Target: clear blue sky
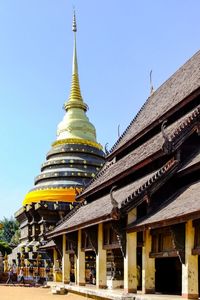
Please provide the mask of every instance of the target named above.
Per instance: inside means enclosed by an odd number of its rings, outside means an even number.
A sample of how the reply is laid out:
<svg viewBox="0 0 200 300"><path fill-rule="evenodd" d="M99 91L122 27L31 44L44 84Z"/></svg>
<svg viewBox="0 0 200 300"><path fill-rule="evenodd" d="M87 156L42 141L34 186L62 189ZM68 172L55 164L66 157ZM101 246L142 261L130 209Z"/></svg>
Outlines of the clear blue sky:
<svg viewBox="0 0 200 300"><path fill-rule="evenodd" d="M199 22L200 0L194 0L136 0L83 0L0 0L0 135L1 139L0 156L1 175L0 180L0 219L4 216L8 217L21 207L24 196L33 185L34 177L40 173L40 165L44 162L46 154L56 137L56 129L64 114L62 107L68 96L71 80L72 42L73 38L71 30L73 4L76 8L78 28L77 40L80 83L83 96L90 109L88 113L91 122L96 126L98 140L103 146L108 142L110 148L117 139L117 128L119 123L121 134L149 95L149 71L153 69L153 77L154 87L157 88L189 58L200 48L200 29Z"/></svg>

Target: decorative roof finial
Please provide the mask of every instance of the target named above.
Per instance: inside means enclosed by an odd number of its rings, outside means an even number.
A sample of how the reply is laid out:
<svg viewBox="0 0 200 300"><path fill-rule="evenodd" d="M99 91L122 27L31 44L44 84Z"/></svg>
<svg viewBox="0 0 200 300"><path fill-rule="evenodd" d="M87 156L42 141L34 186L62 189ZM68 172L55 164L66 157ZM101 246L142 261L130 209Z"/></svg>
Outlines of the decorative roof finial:
<svg viewBox="0 0 200 300"><path fill-rule="evenodd" d="M117 187L118 186L113 186L110 191L110 195L111 203L113 207L114 208L118 208L119 204L118 203L113 196L113 192Z"/></svg>
<svg viewBox="0 0 200 300"><path fill-rule="evenodd" d="M118 203L113 196L113 192L117 187L118 186L113 186L110 191L110 196L112 207L111 215L112 219L117 220L119 220L120 216L119 204Z"/></svg>
<svg viewBox="0 0 200 300"><path fill-rule="evenodd" d="M152 69L150 72L150 96L154 93L154 89L152 81Z"/></svg>
<svg viewBox="0 0 200 300"><path fill-rule="evenodd" d="M168 142L169 142L169 138L165 131L166 126L167 128L166 123L167 125L167 120L165 120L161 125L161 129L162 135L165 141Z"/></svg>
<svg viewBox="0 0 200 300"><path fill-rule="evenodd" d="M118 139L120 136L120 124L118 124Z"/></svg>
<svg viewBox="0 0 200 300"><path fill-rule="evenodd" d="M106 143L104 149L104 150L107 156L109 153L109 152L107 148L108 144L109 143Z"/></svg>

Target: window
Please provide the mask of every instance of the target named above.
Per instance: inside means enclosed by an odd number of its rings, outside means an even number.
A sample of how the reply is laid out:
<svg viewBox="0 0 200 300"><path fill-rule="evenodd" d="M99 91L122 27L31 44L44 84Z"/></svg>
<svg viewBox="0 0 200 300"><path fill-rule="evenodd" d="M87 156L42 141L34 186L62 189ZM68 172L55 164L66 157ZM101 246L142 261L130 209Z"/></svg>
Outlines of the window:
<svg viewBox="0 0 200 300"><path fill-rule="evenodd" d="M174 250L173 239L172 234L168 228L168 230L164 229L162 231L160 230L152 232L152 253L166 252Z"/></svg>

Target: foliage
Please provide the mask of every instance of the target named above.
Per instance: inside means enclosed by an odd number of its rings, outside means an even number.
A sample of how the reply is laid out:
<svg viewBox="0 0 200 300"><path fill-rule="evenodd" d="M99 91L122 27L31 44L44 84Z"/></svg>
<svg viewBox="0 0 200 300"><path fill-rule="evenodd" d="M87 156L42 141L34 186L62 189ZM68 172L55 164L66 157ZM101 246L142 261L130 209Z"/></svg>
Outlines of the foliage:
<svg viewBox="0 0 200 300"><path fill-rule="evenodd" d="M4 256L7 252L7 254L10 254L12 250L11 249L8 244L9 243L3 242L5 241L0 241L0 251Z"/></svg>
<svg viewBox="0 0 200 300"><path fill-rule="evenodd" d="M15 234L15 232L19 229L19 225L17 221L13 218L12 217L9 219L4 217L4 219L0 221L0 222L3 226L0 230L0 240L5 242L9 244L10 243L12 238Z"/></svg>
<svg viewBox="0 0 200 300"><path fill-rule="evenodd" d="M20 242L19 238L20 240L20 231L21 230L17 229L11 239L11 242L9 242L13 245L16 245L17 246Z"/></svg>

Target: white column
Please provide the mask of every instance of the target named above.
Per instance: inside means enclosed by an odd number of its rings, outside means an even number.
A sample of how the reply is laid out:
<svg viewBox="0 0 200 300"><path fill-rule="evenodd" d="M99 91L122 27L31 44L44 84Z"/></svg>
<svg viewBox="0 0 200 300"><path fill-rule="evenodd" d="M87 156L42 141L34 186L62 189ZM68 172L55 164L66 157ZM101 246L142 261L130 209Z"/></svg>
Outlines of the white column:
<svg viewBox="0 0 200 300"><path fill-rule="evenodd" d="M53 279L55 282L58 281L57 272L58 268L59 269L58 254L56 249L54 247L53 252Z"/></svg>
<svg viewBox="0 0 200 300"><path fill-rule="evenodd" d="M192 224L192 220L190 220L186 223L185 232L185 264L182 264L182 296L186 298L193 299L198 299L198 255L192 255L192 250L194 246L194 236L195 230Z"/></svg>
<svg viewBox="0 0 200 300"><path fill-rule="evenodd" d="M81 230L79 230L78 233L78 254L76 267L77 279L77 284L81 286L85 285L85 252L81 250Z"/></svg>
<svg viewBox="0 0 200 300"><path fill-rule="evenodd" d="M107 286L106 267L106 257L107 253L106 250L103 249L103 223L102 223L98 225L98 253L96 256L96 284L98 288L104 288Z"/></svg>
<svg viewBox="0 0 200 300"><path fill-rule="evenodd" d="M149 255L151 251L151 247L152 239L149 229L144 232L144 243L142 257L142 292L145 293L155 293L155 258L150 258Z"/></svg>
<svg viewBox="0 0 200 300"><path fill-rule="evenodd" d="M62 250L63 254L62 261L62 279L63 283L67 283L66 284L70 282L70 264L69 255L70 254L66 253L66 236L67 235L63 234L63 245Z"/></svg>
<svg viewBox="0 0 200 300"><path fill-rule="evenodd" d="M136 259L137 247L137 233L135 232L131 232L133 233L127 233L126 236L126 256L124 259L124 291L128 293L136 293L137 291L137 263Z"/></svg>

